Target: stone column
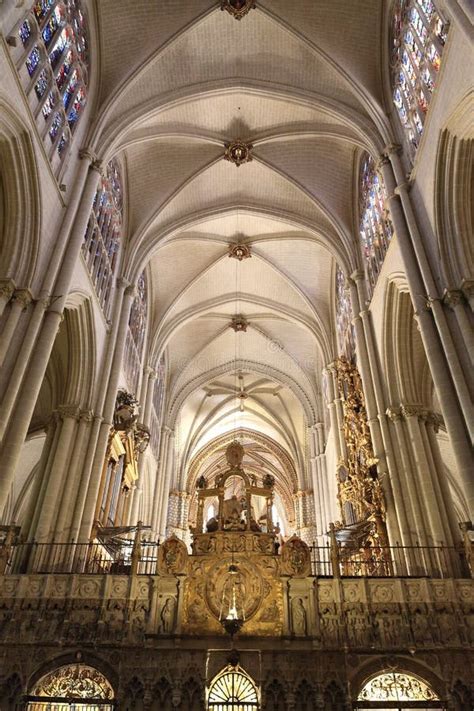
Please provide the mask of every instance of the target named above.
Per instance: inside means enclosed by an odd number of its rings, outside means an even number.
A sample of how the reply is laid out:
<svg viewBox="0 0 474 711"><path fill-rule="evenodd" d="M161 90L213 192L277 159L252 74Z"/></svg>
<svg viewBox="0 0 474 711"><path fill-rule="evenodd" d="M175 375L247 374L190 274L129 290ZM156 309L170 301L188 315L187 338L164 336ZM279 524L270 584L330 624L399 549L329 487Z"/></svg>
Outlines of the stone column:
<svg viewBox="0 0 474 711"><path fill-rule="evenodd" d="M144 413L142 421L147 427L150 427L151 421L151 415L155 383L157 376L157 374L155 370L148 365L145 369L146 380L144 377L146 384L143 389L144 393Z"/></svg>
<svg viewBox="0 0 474 711"><path fill-rule="evenodd" d="M35 538L38 542L47 542L51 541L63 489L67 479L67 465L71 460L71 446L79 415L79 409L74 406L62 406L58 409L59 419L59 438L55 454L46 484L44 496L41 507L41 511L36 529Z"/></svg>
<svg viewBox="0 0 474 711"><path fill-rule="evenodd" d="M46 359L45 370L59 325L59 321L69 289L74 267L78 259L96 188L101 165L89 151L81 151L81 161L69 204L49 261L39 297L36 301L25 333L15 358L15 363L0 407L0 440L6 431L16 401L19 396L23 382L28 379L28 387L23 389L23 393L30 393L30 399L34 396L35 401L43 379L44 371L37 374ZM30 360L34 351L33 365L36 372L31 373ZM49 323L42 326L48 308ZM58 275L61 266L62 280ZM60 264L68 256L66 264ZM53 296L53 286L55 293L61 297ZM13 451L10 442L10 452Z"/></svg>
<svg viewBox="0 0 474 711"><path fill-rule="evenodd" d="M20 316L23 311L26 310L31 302L32 298L31 292L27 289L21 289L14 292L9 314L1 334L0 343L0 367L2 366L5 357L9 349L13 335L17 327Z"/></svg>
<svg viewBox="0 0 474 711"><path fill-rule="evenodd" d="M165 538L166 533L168 505L169 493L174 469L175 449L174 431L170 430L168 441L168 450L166 462L165 476L163 480L163 485L160 492L160 500L154 502L157 507L159 507L159 518L157 523L157 527L161 538Z"/></svg>
<svg viewBox="0 0 474 711"><path fill-rule="evenodd" d="M416 256L417 263L424 289L421 293L426 295L426 303L431 309L438 334L446 359L447 364L471 440L474 440L474 411L472 401L456 348L453 339L431 270L423 242L422 236L419 231L409 192L410 186L405 180L403 168L398 154L398 150L390 145L388 151L397 184L394 192L400 196L401 205L413 250Z"/></svg>
<svg viewBox="0 0 474 711"><path fill-rule="evenodd" d="M108 336L107 343L100 371L102 376L97 388L97 393L94 403L95 415L92 422L82 469L72 522L70 536L75 538L79 534L91 473L101 425L104 419L102 415L106 398L111 367L113 362L118 331L120 323L125 289L130 285L129 281L122 278L117 278L113 307L112 326Z"/></svg>
<svg viewBox="0 0 474 711"><path fill-rule="evenodd" d="M342 400L339 394L337 380L337 366L335 361L326 366L326 371L328 375L328 390L329 408L331 423L331 428L333 429L337 456L338 459L347 457L347 452L343 429L343 411Z"/></svg>
<svg viewBox="0 0 474 711"><path fill-rule="evenodd" d="M84 459L84 445L87 439L93 417L92 411L81 411L79 414L79 424L75 429L73 445L71 451L70 462L64 473L63 491L60 503L53 536L56 541L66 542L71 539L70 534L73 523L73 519L74 507L80 483L80 475Z"/></svg>
<svg viewBox="0 0 474 711"><path fill-rule="evenodd" d="M316 519L316 530L319 537L325 535L329 526L329 492L328 487L326 462L324 450L324 426L322 422L316 422L310 429L310 461L313 484L313 494Z"/></svg>
<svg viewBox="0 0 474 711"><path fill-rule="evenodd" d="M135 489L133 491L133 497L129 515L129 525L135 526L139 520L143 517L143 513L140 517L140 503L143 494L142 485L141 481L139 480L136 485Z"/></svg>
<svg viewBox="0 0 474 711"><path fill-rule="evenodd" d="M168 441L170 437L171 431L168 427L164 426L162 428L160 442L160 451L156 474L155 483L152 501L152 531L155 535L159 535L159 522L161 511L161 493L163 489L163 483L165 476L167 456L168 456Z"/></svg>
<svg viewBox="0 0 474 711"><path fill-rule="evenodd" d="M135 295L135 287L130 285L125 290L117 332L113 358L111 366L103 412L103 420L100 425L88 485L79 535L81 540L88 540L92 529L97 499L110 430L113 423L113 416L118 388L118 384L124 352L130 312Z"/></svg>
<svg viewBox="0 0 474 711"><path fill-rule="evenodd" d="M413 307L417 318L424 347L439 400L443 416L450 439L456 464L468 503L471 518L474 518L474 478L472 474L474 463L470 439L466 431L464 419L459 407L454 389L448 373L446 359L438 339L432 315L427 307L427 300L424 286L400 201L400 196L395 193L396 184L393 171L389 161L385 159L380 162L388 197L388 203L403 261Z"/></svg>
<svg viewBox="0 0 474 711"><path fill-rule="evenodd" d="M414 465L412 475L413 481L412 486L418 488L418 498L422 516L425 521L425 529L428 535L428 545L439 545L444 537L444 531L440 517L438 504L433 487L420 427L420 408L415 406L403 405L402 412L405 418Z"/></svg>
<svg viewBox="0 0 474 711"><path fill-rule="evenodd" d="M81 203L78 209L55 288L58 297L52 300L38 335L30 361L24 364L27 371L20 391L21 378L15 381L19 391L16 405L8 424L0 453L0 509L4 506L14 476L21 450L26 436L61 320L73 273L77 261L96 189L98 177L97 165L88 174L82 195Z"/></svg>
<svg viewBox="0 0 474 711"><path fill-rule="evenodd" d="M56 412L52 414L48 427L46 438L41 455L37 472L34 480L32 484L32 488L25 517L25 525L23 526L22 533L28 541L33 539L36 530L36 526L41 512L42 502L49 473L54 458L59 437L59 417Z"/></svg>
<svg viewBox="0 0 474 711"><path fill-rule="evenodd" d="M392 423L395 431L395 437L394 444L399 456L398 465L398 470L400 478L400 499L397 498L397 506L405 512L406 520L403 530L402 545L411 546L426 540L426 535L420 505L413 478L413 465L409 454L410 446L406 437L403 414L399 407L389 407L387 411L387 415Z"/></svg>
<svg viewBox="0 0 474 711"><path fill-rule="evenodd" d="M464 303L465 299L462 290L449 290L444 293L443 302L445 306L453 311L457 322L462 340L467 353L470 358L470 363L474 368L474 330L470 319L467 313L467 304Z"/></svg>

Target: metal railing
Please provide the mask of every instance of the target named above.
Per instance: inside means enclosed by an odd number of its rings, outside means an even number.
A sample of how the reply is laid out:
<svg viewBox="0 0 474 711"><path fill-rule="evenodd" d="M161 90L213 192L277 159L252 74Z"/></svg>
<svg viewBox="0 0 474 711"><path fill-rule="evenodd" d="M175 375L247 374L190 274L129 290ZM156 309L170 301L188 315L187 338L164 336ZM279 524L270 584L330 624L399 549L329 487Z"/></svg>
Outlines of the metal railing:
<svg viewBox="0 0 474 711"><path fill-rule="evenodd" d="M338 544L331 546L329 543L325 546L310 545L312 569L312 574L317 577L415 577L440 578L471 578L471 572L463 551L454 547L442 546L403 546L399 545L362 549L351 549Z"/></svg>
<svg viewBox="0 0 474 711"><path fill-rule="evenodd" d="M157 573L157 566L159 542L135 541L122 543L118 546L105 545L98 542L84 543L42 543L34 542L18 543L8 546L0 546L0 574L20 574L35 573L40 574L63 573L98 574L140 574L153 575Z"/></svg>
<svg viewBox="0 0 474 711"><path fill-rule="evenodd" d="M153 575L158 573L158 561L159 541L142 541L137 534L133 540L116 543L103 543L96 541L88 543L41 543L35 542L0 544L0 574L42 574L63 573L86 574L130 574ZM442 578L470 578L472 574L465 553L456 547L441 546L403 546L399 545L364 549L351 549L340 544L332 545L328 544L324 546L312 545L310 549L312 576L325 578L340 577L411 577Z"/></svg>

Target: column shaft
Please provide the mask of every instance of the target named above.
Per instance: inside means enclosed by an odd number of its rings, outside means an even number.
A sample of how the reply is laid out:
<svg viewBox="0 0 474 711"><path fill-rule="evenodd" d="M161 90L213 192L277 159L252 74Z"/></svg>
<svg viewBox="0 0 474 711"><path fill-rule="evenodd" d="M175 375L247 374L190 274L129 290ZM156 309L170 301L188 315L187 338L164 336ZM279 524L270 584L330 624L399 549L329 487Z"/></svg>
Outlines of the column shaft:
<svg viewBox="0 0 474 711"><path fill-rule="evenodd" d="M118 384L123 357L131 305L134 298L134 288L128 286L124 295L114 352L103 412L103 421L99 428L99 432L94 454L82 519L80 531L81 540L88 540L92 529L101 477L110 429L113 423L113 415L117 393Z"/></svg>
<svg viewBox="0 0 474 711"><path fill-rule="evenodd" d="M432 317L426 309L426 299L423 295L425 291L398 196L394 194L395 182L391 166L387 161L382 161L382 170L386 188L389 195L388 202L403 260L413 307L419 323L422 340L452 446L457 468L463 484L471 515L474 519L474 493L473 460L471 445L450 379L447 373L447 364L439 343Z"/></svg>
<svg viewBox="0 0 474 711"><path fill-rule="evenodd" d="M16 469L20 454L28 429L60 323L74 268L78 258L92 203L96 190L98 175L95 170L91 170L87 177L81 201L67 246L55 289L60 296L52 302L50 309L46 314L34 348L34 356L23 366L28 367L17 399L17 403L10 419L0 453L0 510L4 504ZM22 348L22 357L26 355Z"/></svg>

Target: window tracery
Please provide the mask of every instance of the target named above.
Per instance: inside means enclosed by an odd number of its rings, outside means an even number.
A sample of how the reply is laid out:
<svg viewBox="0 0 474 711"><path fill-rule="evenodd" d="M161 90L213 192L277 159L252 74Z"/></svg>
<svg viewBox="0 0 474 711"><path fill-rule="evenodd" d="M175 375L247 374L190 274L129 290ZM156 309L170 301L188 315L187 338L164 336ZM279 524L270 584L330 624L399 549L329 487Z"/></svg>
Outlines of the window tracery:
<svg viewBox="0 0 474 711"><path fill-rule="evenodd" d="M28 711L59 711L73 706L78 711L108 711L113 709L114 692L107 679L97 669L81 664L71 664L59 668L51 672L42 678L33 689L33 692L29 698L27 707Z"/></svg>
<svg viewBox="0 0 474 711"><path fill-rule="evenodd" d="M122 181L118 162L114 159L108 163L105 175L101 179L94 200L88 225L84 236L83 247L83 254L91 276L100 305L107 316L109 310L115 272L117 266L122 228L122 210L123 204Z"/></svg>
<svg viewBox="0 0 474 711"><path fill-rule="evenodd" d="M413 160L421 138L426 116L440 68L443 49L446 41L447 29L432 0L396 0L393 11L391 44L392 60L393 100L406 135L411 159Z"/></svg>
<svg viewBox="0 0 474 711"><path fill-rule="evenodd" d="M61 165L87 101L88 74L87 70L88 60L87 21L80 0L38 0L17 29L22 48L17 64L20 74L24 76L24 86L40 132L53 164ZM23 74L23 65L27 71Z"/></svg>
<svg viewBox="0 0 474 711"><path fill-rule="evenodd" d="M345 275L337 264L336 271L336 326L338 345L340 355L344 355L351 362L355 362L355 339L354 328L352 322L352 308L350 299L350 295L345 285Z"/></svg>
<svg viewBox="0 0 474 711"><path fill-rule="evenodd" d="M216 678L212 683L209 691L208 700L208 711L224 711L227 709L234 711L255 711L259 709L257 688L251 678L238 666L235 667L229 664Z"/></svg>
<svg viewBox="0 0 474 711"><path fill-rule="evenodd" d="M361 163L359 188L360 208L360 236L366 268L368 292L371 298L393 234L393 228L386 205L387 195L382 177L377 170L373 158L367 153Z"/></svg>
<svg viewBox="0 0 474 711"><path fill-rule="evenodd" d="M147 284L145 272L138 278L136 295L131 308L127 333L124 364L126 373L127 381L131 390L136 394L138 390L139 380L145 336L147 313Z"/></svg>
<svg viewBox="0 0 474 711"><path fill-rule="evenodd" d="M367 682L362 689L358 697L358 701L383 702L427 702L426 708L433 708L432 703L440 700L439 698L426 682L410 674L398 672L387 672L376 676ZM357 708L363 708L361 705Z"/></svg>

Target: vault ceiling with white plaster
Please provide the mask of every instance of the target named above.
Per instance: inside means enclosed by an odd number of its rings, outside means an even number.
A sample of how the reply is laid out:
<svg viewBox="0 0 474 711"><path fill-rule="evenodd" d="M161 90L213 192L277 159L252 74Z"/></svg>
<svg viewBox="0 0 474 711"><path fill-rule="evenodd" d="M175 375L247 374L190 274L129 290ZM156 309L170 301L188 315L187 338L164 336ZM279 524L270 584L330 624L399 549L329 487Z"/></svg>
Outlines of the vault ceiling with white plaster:
<svg viewBox="0 0 474 711"><path fill-rule="evenodd" d="M342 0L259 0L247 16L237 23L215 0L122 1L119 14L114 0L95 0L99 22L101 72L99 106L93 139L104 158L121 153L126 172L128 235L123 264L125 275L134 280L146 265L150 278L151 363L166 351L169 378L165 420L176 429L183 468L206 444L239 426L264 434L285 448L302 478L306 470L307 427L322 417L321 370L334 356L334 280L336 259L347 272L358 266L354 248L354 178L361 149L379 151L387 141L379 68L384 3L374 0L356 4ZM238 168L224 159L225 144L238 138L252 144L252 161ZM238 242L250 246L252 257L241 262L228 257L229 245ZM235 333L229 325L238 313L248 321L246 332ZM243 378L245 398L237 395Z"/></svg>

